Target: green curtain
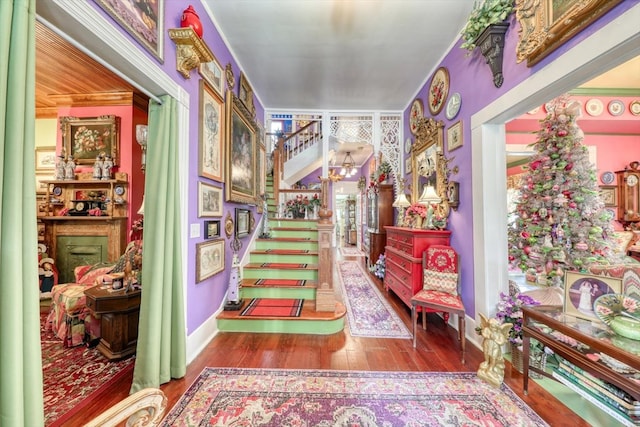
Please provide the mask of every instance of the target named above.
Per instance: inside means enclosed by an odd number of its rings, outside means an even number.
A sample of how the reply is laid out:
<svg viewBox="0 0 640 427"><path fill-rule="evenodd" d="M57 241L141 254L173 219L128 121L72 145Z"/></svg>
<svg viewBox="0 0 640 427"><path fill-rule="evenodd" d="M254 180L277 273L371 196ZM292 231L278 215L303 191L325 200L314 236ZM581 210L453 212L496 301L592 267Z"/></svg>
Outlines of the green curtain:
<svg viewBox="0 0 640 427"><path fill-rule="evenodd" d="M147 161L145 184L145 208L143 238L142 297L136 360L131 393L150 387L156 387L175 378L184 377L186 370L186 334L181 257L180 204L177 138L178 134L177 101L169 96L163 96L161 105L152 101L149 109Z"/></svg>
<svg viewBox="0 0 640 427"><path fill-rule="evenodd" d="M0 426L40 426L44 424L42 364L41 360L39 304L35 184L35 0L0 1L0 138L2 144L0 154Z"/></svg>

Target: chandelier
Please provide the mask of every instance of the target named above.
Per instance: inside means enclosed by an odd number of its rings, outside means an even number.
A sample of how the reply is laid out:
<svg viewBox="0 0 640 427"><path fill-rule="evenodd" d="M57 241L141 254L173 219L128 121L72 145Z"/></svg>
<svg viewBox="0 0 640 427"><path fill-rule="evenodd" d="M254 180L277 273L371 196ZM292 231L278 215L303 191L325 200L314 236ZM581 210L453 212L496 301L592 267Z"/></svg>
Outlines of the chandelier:
<svg viewBox="0 0 640 427"><path fill-rule="evenodd" d="M344 160L342 163L342 167L340 172L340 176L341 175L345 177L348 178L357 173L357 170L355 166L355 162L350 153L351 152L347 152Z"/></svg>

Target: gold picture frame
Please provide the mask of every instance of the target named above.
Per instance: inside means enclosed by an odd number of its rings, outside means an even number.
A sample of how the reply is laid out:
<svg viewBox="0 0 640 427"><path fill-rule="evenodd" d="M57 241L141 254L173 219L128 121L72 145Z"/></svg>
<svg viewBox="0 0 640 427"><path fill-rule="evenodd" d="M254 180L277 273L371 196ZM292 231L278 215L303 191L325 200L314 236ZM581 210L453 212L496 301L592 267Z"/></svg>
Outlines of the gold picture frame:
<svg viewBox="0 0 640 427"><path fill-rule="evenodd" d="M448 95L450 84L449 73L446 67L440 67L435 72L431 80L428 91L428 107L432 115L437 115L443 108L446 102Z"/></svg>
<svg viewBox="0 0 640 427"><path fill-rule="evenodd" d="M220 97L224 96L224 84L225 86L224 72L220 64L214 56L213 60L209 62L201 63L198 68L198 72L202 77L217 93Z"/></svg>
<svg viewBox="0 0 640 427"><path fill-rule="evenodd" d="M35 147L35 171L51 171L55 170L56 160L56 146L44 146L40 147Z"/></svg>
<svg viewBox="0 0 640 427"><path fill-rule="evenodd" d="M224 148L225 144L224 137L226 135L225 128L226 124L225 115L224 101L221 96L217 94L205 80L200 80L199 131L199 175L220 182L224 182Z"/></svg>
<svg viewBox="0 0 640 427"><path fill-rule="evenodd" d="M93 165L97 156L104 153L111 156L114 166L118 165L118 158L120 139L120 118L114 115L105 115L96 117L86 117L82 118L67 116L60 117L60 128L62 133L63 143L66 155L73 156L74 160L77 165Z"/></svg>
<svg viewBox="0 0 640 427"><path fill-rule="evenodd" d="M623 0L568 0L564 1L550 0L544 0L535 2L522 2L516 8L516 17L520 25L519 40L516 50L518 64L526 59L528 68L535 65L554 51L559 47L622 1Z"/></svg>
<svg viewBox="0 0 640 427"><path fill-rule="evenodd" d="M246 77L244 73L241 72L238 91L238 97L245 106L251 115L255 115L255 109L253 101L253 90Z"/></svg>
<svg viewBox="0 0 640 427"><path fill-rule="evenodd" d="M605 207L614 207L618 205L617 196L617 186L608 186L604 185L599 187L600 189L600 195Z"/></svg>
<svg viewBox="0 0 640 427"><path fill-rule="evenodd" d="M257 160L257 126L244 104L228 89L226 103L227 138L226 161L226 201L251 204L257 204Z"/></svg>
<svg viewBox="0 0 640 427"><path fill-rule="evenodd" d="M202 242L196 244L196 283L199 283L206 279L211 277L223 270L225 265L224 239L218 239L218 240Z"/></svg>
<svg viewBox="0 0 640 427"><path fill-rule="evenodd" d="M598 320L593 307L593 302L601 295L614 293L618 294L622 293L622 279L602 276L584 274L571 271L565 272L565 287L564 310L566 314L576 317L589 320Z"/></svg>
<svg viewBox="0 0 640 427"><path fill-rule="evenodd" d="M461 119L447 129L447 151L450 152L454 150L463 146L463 125Z"/></svg>
<svg viewBox="0 0 640 427"><path fill-rule="evenodd" d="M441 155L443 148L443 131L444 123L430 118L419 119L415 142L412 149L411 161L412 177L412 200L418 201L425 185L429 184L434 186L438 195L444 200L446 197L446 188L440 185L441 180L438 176L442 168L441 159Z"/></svg>
<svg viewBox="0 0 640 427"><path fill-rule="evenodd" d="M198 182L198 217L217 217L222 216L223 201L222 198L223 189L202 182Z"/></svg>

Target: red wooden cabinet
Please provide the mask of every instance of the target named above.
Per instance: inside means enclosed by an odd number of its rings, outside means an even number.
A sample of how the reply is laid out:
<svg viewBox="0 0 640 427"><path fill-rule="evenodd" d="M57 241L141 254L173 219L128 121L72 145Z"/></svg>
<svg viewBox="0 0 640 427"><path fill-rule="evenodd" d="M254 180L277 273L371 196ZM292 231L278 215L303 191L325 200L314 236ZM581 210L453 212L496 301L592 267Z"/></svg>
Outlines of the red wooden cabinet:
<svg viewBox="0 0 640 427"><path fill-rule="evenodd" d="M386 226L387 244L385 248L386 256L386 271L383 283L386 290L392 290L407 306L411 307L410 299L422 289L422 256L425 250L431 245L450 245L450 237L451 231L445 230L426 230Z"/></svg>

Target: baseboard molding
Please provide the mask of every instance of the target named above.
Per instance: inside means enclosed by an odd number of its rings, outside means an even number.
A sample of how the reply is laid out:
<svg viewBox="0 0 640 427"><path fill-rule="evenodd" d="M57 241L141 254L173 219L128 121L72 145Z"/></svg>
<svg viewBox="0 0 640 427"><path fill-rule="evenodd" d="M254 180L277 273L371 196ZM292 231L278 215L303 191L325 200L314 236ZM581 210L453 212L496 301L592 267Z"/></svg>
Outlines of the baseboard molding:
<svg viewBox="0 0 640 427"><path fill-rule="evenodd" d="M187 336L186 345L186 355L187 365L189 365L204 349L214 337L218 334L219 330L217 323L217 317L223 310L223 306L221 306L191 334Z"/></svg>

